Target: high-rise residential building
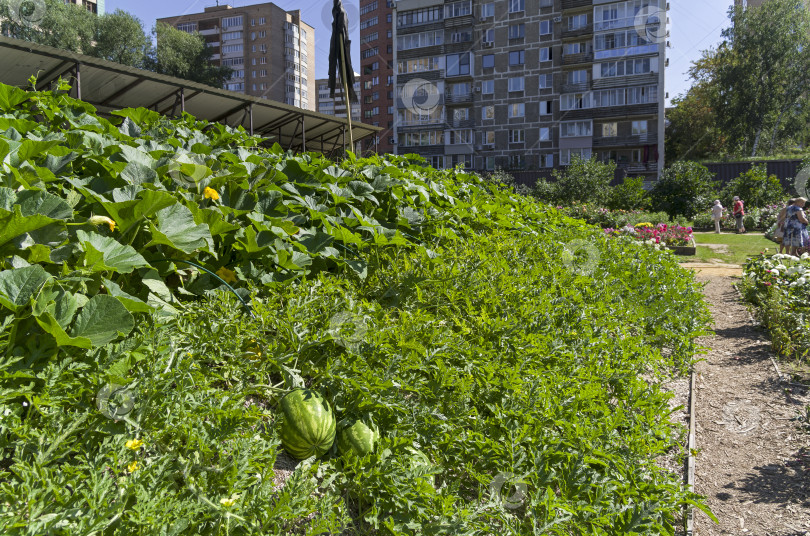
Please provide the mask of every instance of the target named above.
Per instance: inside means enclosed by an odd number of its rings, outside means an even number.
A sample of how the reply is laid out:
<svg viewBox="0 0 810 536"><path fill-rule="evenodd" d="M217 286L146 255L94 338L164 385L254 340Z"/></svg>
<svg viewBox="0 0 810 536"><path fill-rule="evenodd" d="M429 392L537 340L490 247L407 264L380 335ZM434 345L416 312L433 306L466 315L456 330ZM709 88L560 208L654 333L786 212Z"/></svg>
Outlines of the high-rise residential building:
<svg viewBox="0 0 810 536"><path fill-rule="evenodd" d="M393 0L359 0L360 16L359 28L360 32L361 90L360 94L362 119L364 123L382 127L382 131L363 142L363 151L382 153L394 152L394 122L393 47Z"/></svg>
<svg viewBox="0 0 810 536"><path fill-rule="evenodd" d="M272 3L263 3L238 7L228 5L208 7L201 13L193 13L158 19L180 30L191 33L198 32L214 52L212 62L233 68L232 78L225 84L225 89L280 102L315 111L317 104L315 73L315 40L313 27L302 21L299 10L286 11Z"/></svg>
<svg viewBox="0 0 810 536"><path fill-rule="evenodd" d="M73 4L82 6L93 13L100 15L105 15L105 0L64 0L64 4Z"/></svg>
<svg viewBox="0 0 810 536"><path fill-rule="evenodd" d="M615 161L623 173L654 181L664 164L664 76L667 24L665 0L398 0L394 12L394 62L396 93L396 153L421 153L436 167L464 166L476 170L549 170L570 164L572 155Z"/></svg>
<svg viewBox="0 0 810 536"><path fill-rule="evenodd" d="M735 0L734 3L736 6L749 7L757 7L762 5L766 0Z"/></svg>
<svg viewBox="0 0 810 536"><path fill-rule="evenodd" d="M346 118L346 104L343 96L344 92L342 87L336 87L335 97L330 97L330 91L328 83L328 79L316 79L317 93L317 111L321 113ZM351 117L352 121L361 122L361 104L358 102L351 104ZM361 84L359 81L359 74L355 73L355 81L354 88L355 94L359 96ZM340 79L338 76L337 82L340 86Z"/></svg>

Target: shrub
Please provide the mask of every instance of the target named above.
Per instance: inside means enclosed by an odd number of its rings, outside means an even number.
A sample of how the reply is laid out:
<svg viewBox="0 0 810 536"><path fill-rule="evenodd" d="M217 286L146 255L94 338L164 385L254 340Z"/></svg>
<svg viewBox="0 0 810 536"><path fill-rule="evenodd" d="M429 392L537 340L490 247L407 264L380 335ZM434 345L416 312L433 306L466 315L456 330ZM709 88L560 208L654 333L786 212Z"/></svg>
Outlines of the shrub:
<svg viewBox="0 0 810 536"><path fill-rule="evenodd" d="M591 203L602 206L606 205L610 195L610 184L615 176L615 162L603 163L593 158L586 160L576 155L572 157L571 164L563 170L555 169L552 174L555 180L551 185L551 201L563 205L578 203Z"/></svg>
<svg viewBox="0 0 810 536"><path fill-rule="evenodd" d="M664 211L672 217L683 216L689 219L704 211L706 207L710 207L716 188L712 175L706 167L695 162L677 162L665 170L662 176L651 191L652 207L656 210Z"/></svg>
<svg viewBox="0 0 810 536"><path fill-rule="evenodd" d="M765 164L753 166L747 171L731 181L723 188L720 198L724 205L730 208L733 204L733 197L738 196L743 200L747 208L763 207L783 202L787 196L779 180L775 175L767 175L767 169Z"/></svg>
<svg viewBox="0 0 810 536"><path fill-rule="evenodd" d="M611 187L609 194L608 207L612 209L635 210L643 210L649 207L650 201L649 197L643 186L643 177L625 177L620 185Z"/></svg>

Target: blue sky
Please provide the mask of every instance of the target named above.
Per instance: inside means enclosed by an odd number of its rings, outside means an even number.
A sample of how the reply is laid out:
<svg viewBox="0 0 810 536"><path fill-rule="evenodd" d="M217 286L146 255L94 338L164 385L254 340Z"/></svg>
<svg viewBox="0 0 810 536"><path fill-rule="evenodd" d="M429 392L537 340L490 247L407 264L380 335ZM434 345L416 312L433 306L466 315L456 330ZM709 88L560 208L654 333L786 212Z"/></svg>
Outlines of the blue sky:
<svg viewBox="0 0 810 536"><path fill-rule="evenodd" d="M690 86L686 73L692 61L700 57L701 50L714 46L721 40L720 31L728 25L727 11L733 0L670 0L671 41L672 47L668 50L669 64L666 75L666 91L671 98L685 91ZM316 41L316 73L319 78L325 77L328 65L328 47L331 28L331 0L273 0L277 5L285 9L301 9L303 21L315 27ZM106 10L124 9L140 18L149 32L157 18L201 11L207 6L215 5L215 0L106 0ZM359 61L359 33L357 23L353 21L353 64L356 71ZM344 0L349 17L355 19L358 13L357 0L350 6L351 0ZM238 6L260 3L260 0L231 0L231 5Z"/></svg>

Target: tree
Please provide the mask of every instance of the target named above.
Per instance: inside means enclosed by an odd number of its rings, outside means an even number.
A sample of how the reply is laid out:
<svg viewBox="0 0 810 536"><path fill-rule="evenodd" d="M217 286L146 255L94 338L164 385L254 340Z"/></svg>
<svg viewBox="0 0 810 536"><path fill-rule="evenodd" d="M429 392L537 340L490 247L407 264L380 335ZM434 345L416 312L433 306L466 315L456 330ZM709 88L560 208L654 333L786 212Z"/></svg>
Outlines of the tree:
<svg viewBox="0 0 810 536"><path fill-rule="evenodd" d="M555 182L549 183L543 180L539 181L536 190L544 196L552 198L548 200L561 204L591 203L603 206L607 203L610 195L610 183L615 178L616 162L602 163L593 158L587 160L581 158L577 155L573 155L569 166L563 170L556 169L551 172Z"/></svg>
<svg viewBox="0 0 810 536"><path fill-rule="evenodd" d="M693 63L689 70L690 77L694 82L692 86L685 94L675 97L672 101L673 108L667 112L666 143L665 151L669 161L682 160L697 160L727 153L729 149L726 145L727 138L718 127L714 104L716 100L717 85L712 82L718 65L718 50L710 49L703 52L701 58Z"/></svg>
<svg viewBox="0 0 810 536"><path fill-rule="evenodd" d="M211 64L212 51L199 34L190 34L176 29L164 23L158 23L153 31L156 39L157 45L153 50L147 63L149 67L156 72L202 83L217 87L222 87L233 71L229 67L217 66Z"/></svg>
<svg viewBox="0 0 810 536"><path fill-rule="evenodd" d="M732 206L732 200L734 196L738 196L750 207L762 207L783 202L786 196L784 189L776 175L767 175L767 168L765 164L752 166L750 169L728 183L722 190L721 197L726 206Z"/></svg>
<svg viewBox="0 0 810 536"><path fill-rule="evenodd" d="M643 210L647 208L650 202L649 197L643 186L644 181L642 177L625 177L622 183L611 188L607 205L611 209L616 210L620 209L625 210Z"/></svg>
<svg viewBox="0 0 810 536"><path fill-rule="evenodd" d="M664 211L672 218L679 216L684 216L691 219L695 215L708 209L711 205L711 199L715 196L716 188L713 175L706 167L694 162L681 161L675 163L664 171L661 178L655 184L651 192L653 210Z"/></svg>
<svg viewBox="0 0 810 536"><path fill-rule="evenodd" d="M111 61L140 68L145 66L148 54L151 48L151 44L139 19L124 11L117 9L114 13L99 17L96 25L95 44L91 55Z"/></svg>
<svg viewBox="0 0 810 536"><path fill-rule="evenodd" d="M730 9L731 26L723 31L725 45L720 48L717 68L714 74L717 91L713 94L718 123L722 131L728 135L741 152L754 156L761 152L772 154L780 139L796 133L786 130L788 126L795 128L798 124L790 119L802 113L809 103L806 88L810 83L810 11L801 0L770 0L763 7L737 8ZM763 140L770 132L769 143L764 152L762 146Z"/></svg>
<svg viewBox="0 0 810 536"><path fill-rule="evenodd" d="M25 14L31 17L24 21L12 16L9 3L0 1L0 18L2 18L2 34L13 38L26 40L61 49L81 53L87 53L92 49L95 30L96 16L89 12L74 5L54 0L47 0L43 5L36 2L16 2L14 7L21 10L30 9Z"/></svg>

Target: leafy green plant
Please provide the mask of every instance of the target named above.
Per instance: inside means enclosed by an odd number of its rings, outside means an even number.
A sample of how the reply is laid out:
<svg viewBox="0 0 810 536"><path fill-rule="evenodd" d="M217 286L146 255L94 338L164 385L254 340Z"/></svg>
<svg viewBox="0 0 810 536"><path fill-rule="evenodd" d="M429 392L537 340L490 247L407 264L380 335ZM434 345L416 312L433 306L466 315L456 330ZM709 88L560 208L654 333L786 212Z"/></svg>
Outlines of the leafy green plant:
<svg viewBox="0 0 810 536"><path fill-rule="evenodd" d="M708 169L698 163L679 161L665 170L662 176L650 192L653 209L666 212L672 217L683 216L690 219L710 207L716 188L713 177Z"/></svg>
<svg viewBox="0 0 810 536"><path fill-rule="evenodd" d="M768 175L766 165L760 164L752 167L725 185L721 193L721 199L725 206L733 207L733 196L739 196L745 203L746 209L760 208L785 202L787 196L778 178L774 175Z"/></svg>

